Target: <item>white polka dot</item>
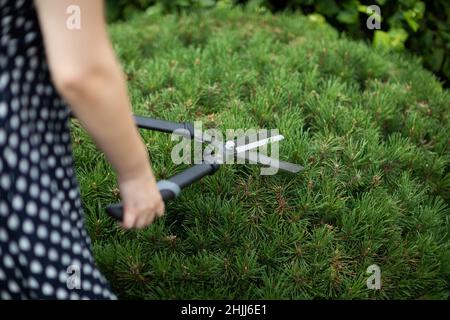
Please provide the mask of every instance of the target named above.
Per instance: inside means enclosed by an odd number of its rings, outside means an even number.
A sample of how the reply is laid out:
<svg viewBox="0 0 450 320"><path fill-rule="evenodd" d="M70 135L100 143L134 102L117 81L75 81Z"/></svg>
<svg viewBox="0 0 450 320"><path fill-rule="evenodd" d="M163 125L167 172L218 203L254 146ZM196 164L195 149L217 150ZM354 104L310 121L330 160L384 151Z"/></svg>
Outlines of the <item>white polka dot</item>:
<svg viewBox="0 0 450 320"><path fill-rule="evenodd" d="M95 284L93 288L94 295L95 294L101 294L102 290L101 286L97 284Z"/></svg>
<svg viewBox="0 0 450 320"><path fill-rule="evenodd" d="M16 82L12 82L10 85L10 89L12 94L15 95L17 95L19 92L19 84Z"/></svg>
<svg viewBox="0 0 450 320"><path fill-rule="evenodd" d="M8 174L4 174L0 175L0 185L5 189L9 189L11 182L11 180Z"/></svg>
<svg viewBox="0 0 450 320"><path fill-rule="evenodd" d="M8 142L9 146L13 148L14 149L18 147L19 142L19 138L18 134L14 133L11 133L9 137L9 141Z"/></svg>
<svg viewBox="0 0 450 320"><path fill-rule="evenodd" d="M66 189L66 190L70 188L70 180L66 178L64 178L63 181L63 188ZM65 210L68 211L68 209ZM70 208L70 205L69 206Z"/></svg>
<svg viewBox="0 0 450 320"><path fill-rule="evenodd" d="M57 227L60 225L61 221L60 217L56 214L53 214L51 217L50 221L51 221L52 226Z"/></svg>
<svg viewBox="0 0 450 320"><path fill-rule="evenodd" d="M32 289L38 289L40 286L38 281L33 277L29 277L28 282L28 286Z"/></svg>
<svg viewBox="0 0 450 320"><path fill-rule="evenodd" d="M29 234L33 233L35 228L33 223L30 219L26 219L23 223L23 231L28 234Z"/></svg>
<svg viewBox="0 0 450 320"><path fill-rule="evenodd" d="M28 268L28 261L25 255L23 254L19 254L19 256L18 260L20 265L24 267L27 266Z"/></svg>
<svg viewBox="0 0 450 320"><path fill-rule="evenodd" d="M49 296L53 294L54 293L54 289L52 285L48 283L44 283L42 287L42 292L44 295Z"/></svg>
<svg viewBox="0 0 450 320"><path fill-rule="evenodd" d="M35 77L35 73L31 70L27 70L25 73L25 78L30 82L32 82L33 81Z"/></svg>
<svg viewBox="0 0 450 320"><path fill-rule="evenodd" d="M92 284L91 282L87 280L83 280L82 283L82 289L86 291L88 291L92 290Z"/></svg>
<svg viewBox="0 0 450 320"><path fill-rule="evenodd" d="M35 244L34 249L34 254L39 257L41 257L45 256L46 252L44 245L41 243L39 242Z"/></svg>
<svg viewBox="0 0 450 320"><path fill-rule="evenodd" d="M44 132L45 130L45 122L40 119L36 121L36 127L39 132ZM36 144L37 144L41 143L41 136L36 136Z"/></svg>
<svg viewBox="0 0 450 320"><path fill-rule="evenodd" d="M91 257L90 251L86 248L84 248L83 251L82 256L87 259Z"/></svg>
<svg viewBox="0 0 450 320"><path fill-rule="evenodd" d="M46 227L43 225L39 225L37 229L37 234L38 238L43 239L47 238L48 236L48 231L47 227Z"/></svg>
<svg viewBox="0 0 450 320"><path fill-rule="evenodd" d="M39 210L39 216L42 221L48 221L49 219L49 213L48 209L44 208L46 207L41 207Z"/></svg>
<svg viewBox="0 0 450 320"><path fill-rule="evenodd" d="M4 72L4 73L0 75L0 90L4 90L8 84L9 82L9 77L8 73Z"/></svg>
<svg viewBox="0 0 450 320"><path fill-rule="evenodd" d="M26 141L22 141L20 146L20 150L22 154L28 154L30 147L29 148L29 143Z"/></svg>
<svg viewBox="0 0 450 320"><path fill-rule="evenodd" d="M40 95L42 95L44 91L44 87L42 83L38 83L36 86L36 92Z"/></svg>
<svg viewBox="0 0 450 320"><path fill-rule="evenodd" d="M52 156L49 156L47 160L50 167L54 167L56 165L56 161L55 157L51 155Z"/></svg>
<svg viewBox="0 0 450 320"><path fill-rule="evenodd" d="M39 171L37 167L36 166L32 166L29 172L30 176L33 180L37 180L39 177Z"/></svg>
<svg viewBox="0 0 450 320"><path fill-rule="evenodd" d="M66 300L68 298L68 294L67 290L66 290L62 288L58 288L56 292L56 295L57 299L62 300Z"/></svg>
<svg viewBox="0 0 450 320"><path fill-rule="evenodd" d="M19 247L15 241L11 241L9 244L9 252L14 255L17 255L19 252Z"/></svg>
<svg viewBox="0 0 450 320"><path fill-rule="evenodd" d="M46 144L42 144L40 148L40 151L43 156L46 156L47 155L49 151L48 150L48 146Z"/></svg>
<svg viewBox="0 0 450 320"><path fill-rule="evenodd" d="M21 236L19 240L19 246L22 251L26 251L30 250L31 246L29 239L25 236Z"/></svg>
<svg viewBox="0 0 450 320"><path fill-rule="evenodd" d="M16 284L18 283L12 280L9 280L8 283L8 288L11 292L15 293L19 293L20 292L20 288L18 284Z"/></svg>
<svg viewBox="0 0 450 320"><path fill-rule="evenodd" d="M40 199L44 204L48 204L50 200L50 195L48 191L46 190L42 190L40 194Z"/></svg>
<svg viewBox="0 0 450 320"><path fill-rule="evenodd" d="M20 120L18 115L13 115L10 119L10 125L11 129L17 130L19 128L20 124ZM15 146L11 145L11 146L15 148ZM16 136L17 138L17 135Z"/></svg>
<svg viewBox="0 0 450 320"><path fill-rule="evenodd" d="M25 191L27 187L27 183L25 178L22 176L16 180L16 187L18 191L23 192Z"/></svg>
<svg viewBox="0 0 450 320"><path fill-rule="evenodd" d="M26 125L22 125L24 126L21 126L20 131L20 133L23 138L27 138L29 135L29 129Z"/></svg>
<svg viewBox="0 0 450 320"><path fill-rule="evenodd" d="M9 210L6 204L2 202L0 202L0 216L5 217L7 217L9 213Z"/></svg>
<svg viewBox="0 0 450 320"><path fill-rule="evenodd" d="M58 277L59 282L64 283L66 283L68 278L68 274L67 274L66 270L62 270L64 271L60 271Z"/></svg>
<svg viewBox="0 0 450 320"><path fill-rule="evenodd" d="M38 107L40 103L40 100L38 96L37 95L33 95L31 98L31 105L34 107Z"/></svg>
<svg viewBox="0 0 450 320"><path fill-rule="evenodd" d="M64 173L63 169L59 167L59 168L56 169L55 174L58 179L62 179L64 175Z"/></svg>
<svg viewBox="0 0 450 320"><path fill-rule="evenodd" d="M72 247L72 252L73 250L74 254L79 255L82 251L82 249L79 243L75 242L77 243L74 243Z"/></svg>
<svg viewBox="0 0 450 320"><path fill-rule="evenodd" d="M39 152L35 149L30 152L30 160L35 163L39 162L40 159ZM48 177L47 175L46 175L44 179L45 179L46 182ZM41 180L42 182L42 179Z"/></svg>
<svg viewBox="0 0 450 320"><path fill-rule="evenodd" d="M29 168L29 164L27 160L25 159L21 159L19 162L19 168L20 172L22 172L24 174L28 173Z"/></svg>
<svg viewBox="0 0 450 320"><path fill-rule="evenodd" d="M12 77L14 81L19 81L21 78L21 70L17 68L15 68L12 72ZM25 83L24 86L27 85L28 85L29 88L29 84L27 83Z"/></svg>
<svg viewBox="0 0 450 320"><path fill-rule="evenodd" d="M50 249L49 249L48 253L48 257L50 261L56 261L58 258L58 253L56 249L52 248Z"/></svg>
<svg viewBox="0 0 450 320"><path fill-rule="evenodd" d="M46 276L50 279L55 279L57 276L57 272L56 268L50 265L48 267L47 265L45 272Z"/></svg>
<svg viewBox="0 0 450 320"><path fill-rule="evenodd" d="M66 143L70 141L70 134L66 132L65 131L62 135L62 141Z"/></svg>
<svg viewBox="0 0 450 320"><path fill-rule="evenodd" d="M49 187L50 185L51 180L48 174L46 173L44 173L41 177L41 184L45 187Z"/></svg>
<svg viewBox="0 0 450 320"><path fill-rule="evenodd" d="M9 254L5 254L3 257L3 264L5 267L10 269L14 267L14 261L10 255Z"/></svg>
<svg viewBox="0 0 450 320"><path fill-rule="evenodd" d="M18 217L17 214L12 214L8 219L7 226L12 230L17 230L20 222Z"/></svg>
<svg viewBox="0 0 450 320"><path fill-rule="evenodd" d="M36 57L32 57L34 58L31 58L30 62L30 66L32 69L36 69L38 65L38 59Z"/></svg>
<svg viewBox="0 0 450 320"><path fill-rule="evenodd" d="M94 269L93 273L93 277L97 279L101 278L100 277L100 271L99 273L98 269Z"/></svg>
<svg viewBox="0 0 450 320"><path fill-rule="evenodd" d="M61 261L63 265L69 265L71 264L71 260L69 255L65 253L64 253L61 258Z"/></svg>
<svg viewBox="0 0 450 320"><path fill-rule="evenodd" d="M23 209L23 200L21 196L19 195L15 195L12 200L12 206L15 210L19 211Z"/></svg>
<svg viewBox="0 0 450 320"><path fill-rule="evenodd" d="M13 20L13 16L9 15L7 15L2 18L2 26L7 27L9 27L11 24Z"/></svg>
<svg viewBox="0 0 450 320"><path fill-rule="evenodd" d="M16 26L16 28L18 28L22 27L25 21L24 17L18 17L15 22Z"/></svg>
<svg viewBox="0 0 450 320"><path fill-rule="evenodd" d="M69 221L68 220L64 220L61 225L61 228L63 232L68 233L71 231L71 226Z"/></svg>
<svg viewBox="0 0 450 320"><path fill-rule="evenodd" d="M105 299L113 299L113 295L112 297L110 291L105 288L104 288L102 292L103 295Z"/></svg>
<svg viewBox="0 0 450 320"><path fill-rule="evenodd" d="M63 237L61 241L61 245L63 248L64 249L69 249L70 247L70 242L69 238L65 237Z"/></svg>
<svg viewBox="0 0 450 320"><path fill-rule="evenodd" d="M56 198L53 198L51 201L51 206L53 210L58 211L60 210L61 206L60 200Z"/></svg>
<svg viewBox="0 0 450 320"><path fill-rule="evenodd" d="M41 263L37 260L33 260L31 263L30 268L31 272L34 273L41 273L42 271L42 267Z"/></svg>
<svg viewBox="0 0 450 320"><path fill-rule="evenodd" d="M47 142L48 144L52 144L54 140L54 137L52 133L48 132L47 132L44 137L46 143Z"/></svg>
<svg viewBox="0 0 450 320"><path fill-rule="evenodd" d="M70 300L79 300L80 298L79 294L73 291L70 293Z"/></svg>
<svg viewBox="0 0 450 320"><path fill-rule="evenodd" d="M78 193L76 189L70 189L69 194L69 198L73 200L74 199L77 197Z"/></svg>
<svg viewBox="0 0 450 320"><path fill-rule="evenodd" d="M0 228L0 241L3 242L7 242L8 240L8 235L7 231L3 228Z"/></svg>
<svg viewBox="0 0 450 320"><path fill-rule="evenodd" d="M15 167L15 166L17 163L17 154L9 147L5 147L4 150L3 155L7 162L11 167Z"/></svg>
<svg viewBox="0 0 450 320"><path fill-rule="evenodd" d="M78 230L79 229L73 228L75 229L72 229L71 233L72 237L76 239L80 238L80 234Z"/></svg>
<svg viewBox="0 0 450 320"><path fill-rule="evenodd" d="M29 193L30 191L30 196L34 198L37 198L39 195L39 187L36 183L32 183L30 186Z"/></svg>
<svg viewBox="0 0 450 320"><path fill-rule="evenodd" d="M55 244L59 244L59 243L61 239L60 235L57 231L53 230L50 235L50 241Z"/></svg>
<svg viewBox="0 0 450 320"><path fill-rule="evenodd" d="M31 216L35 216L37 213L37 206L35 202L33 201L29 201L26 206L26 213Z"/></svg>
<svg viewBox="0 0 450 320"><path fill-rule="evenodd" d="M11 295L7 292L5 291L1 291L0 298L1 296L1 300L10 300L12 299Z"/></svg>

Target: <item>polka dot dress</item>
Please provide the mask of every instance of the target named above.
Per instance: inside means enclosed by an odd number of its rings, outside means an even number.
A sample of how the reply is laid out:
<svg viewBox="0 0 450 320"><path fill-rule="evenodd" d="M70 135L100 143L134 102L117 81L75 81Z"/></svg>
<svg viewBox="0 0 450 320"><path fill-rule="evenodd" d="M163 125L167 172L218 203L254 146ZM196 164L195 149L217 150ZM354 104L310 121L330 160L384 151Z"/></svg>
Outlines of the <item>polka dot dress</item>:
<svg viewBox="0 0 450 320"><path fill-rule="evenodd" d="M0 299L115 299L107 282L95 265L92 254L90 239L86 232L78 187L74 172L70 145L69 110L55 90L50 77L37 17L32 0L0 0Z"/></svg>

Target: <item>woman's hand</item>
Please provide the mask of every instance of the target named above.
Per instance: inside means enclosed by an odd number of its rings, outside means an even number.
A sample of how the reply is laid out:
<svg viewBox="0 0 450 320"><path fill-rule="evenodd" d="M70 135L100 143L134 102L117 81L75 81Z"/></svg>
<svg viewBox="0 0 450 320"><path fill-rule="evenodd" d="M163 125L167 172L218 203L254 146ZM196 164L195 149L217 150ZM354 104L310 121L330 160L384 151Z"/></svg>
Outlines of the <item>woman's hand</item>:
<svg viewBox="0 0 450 320"><path fill-rule="evenodd" d="M124 207L124 215L122 225L125 228L142 228L152 223L156 217L161 217L164 213L164 205L153 174L151 170L146 171L134 177L119 178L119 186L122 200Z"/></svg>

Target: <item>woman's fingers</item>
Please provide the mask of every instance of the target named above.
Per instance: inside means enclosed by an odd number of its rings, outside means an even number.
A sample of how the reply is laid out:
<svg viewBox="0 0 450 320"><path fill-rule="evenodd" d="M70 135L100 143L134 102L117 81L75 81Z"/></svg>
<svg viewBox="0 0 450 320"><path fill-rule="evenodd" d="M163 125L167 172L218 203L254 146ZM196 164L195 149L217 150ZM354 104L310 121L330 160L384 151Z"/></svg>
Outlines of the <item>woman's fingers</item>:
<svg viewBox="0 0 450 320"><path fill-rule="evenodd" d="M124 218L122 224L124 228L135 228L139 229L147 226L153 222L155 218L162 216L164 212L164 203L158 189L152 172L150 170L146 173L140 174L134 177L119 181L121 196L124 206Z"/></svg>
<svg viewBox="0 0 450 320"><path fill-rule="evenodd" d="M133 229L131 228L139 229L143 228L149 225L154 222L155 218L163 216L164 212L164 205L163 203L154 208L150 207L138 209L134 208L125 209L123 223L122 221L122 226L127 229Z"/></svg>
<svg viewBox="0 0 450 320"><path fill-rule="evenodd" d="M163 201L161 201L160 205L159 205L157 210L156 213L157 217L159 217L159 218L163 216L165 211L165 205Z"/></svg>
<svg viewBox="0 0 450 320"><path fill-rule="evenodd" d="M132 209L129 209L124 206L124 213L123 217L122 226L127 229L130 229L134 227L135 225L136 220L136 216Z"/></svg>

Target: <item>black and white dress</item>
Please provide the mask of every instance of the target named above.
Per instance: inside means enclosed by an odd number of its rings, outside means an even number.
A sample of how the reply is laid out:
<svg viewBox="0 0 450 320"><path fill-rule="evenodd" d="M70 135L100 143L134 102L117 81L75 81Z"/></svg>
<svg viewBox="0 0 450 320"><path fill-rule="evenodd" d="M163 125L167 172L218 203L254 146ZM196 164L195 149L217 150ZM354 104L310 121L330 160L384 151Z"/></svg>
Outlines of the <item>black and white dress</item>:
<svg viewBox="0 0 450 320"><path fill-rule="evenodd" d="M69 110L55 89L48 71L43 42L34 5L32 0L0 0L0 299L111 299L115 297L105 279L98 270L93 259L90 239L86 232L78 185L74 172L70 141Z"/></svg>

